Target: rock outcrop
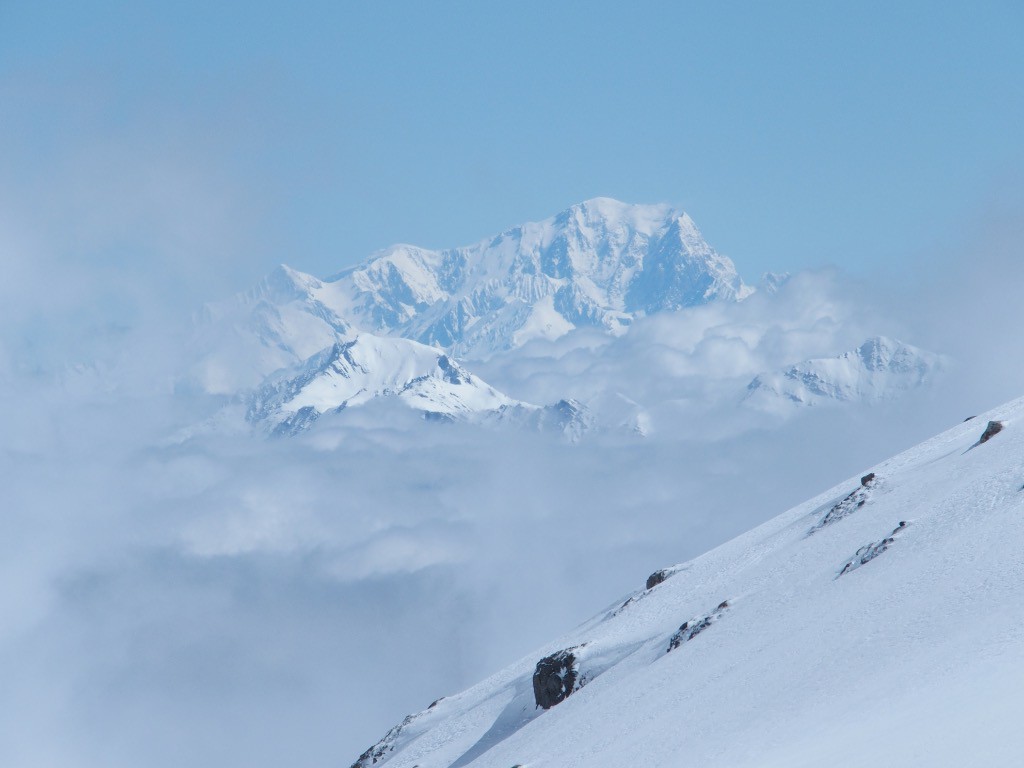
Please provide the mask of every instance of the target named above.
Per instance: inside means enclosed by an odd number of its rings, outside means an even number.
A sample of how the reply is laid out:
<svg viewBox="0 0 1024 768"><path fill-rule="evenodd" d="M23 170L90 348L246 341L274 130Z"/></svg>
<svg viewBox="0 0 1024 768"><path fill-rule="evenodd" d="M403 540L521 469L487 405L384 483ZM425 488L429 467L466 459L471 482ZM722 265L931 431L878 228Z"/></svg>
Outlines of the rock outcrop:
<svg viewBox="0 0 1024 768"><path fill-rule="evenodd" d="M1004 426L1003 422L999 421L989 421L983 433L978 442L979 445L985 443L994 436L1003 430Z"/></svg>
<svg viewBox="0 0 1024 768"><path fill-rule="evenodd" d="M852 559L847 561L839 572L836 578L852 571L866 564L888 550L895 541L895 536L903 532L907 525L906 521L901 521L890 535L878 542L872 542L859 548Z"/></svg>
<svg viewBox="0 0 1024 768"><path fill-rule="evenodd" d="M718 621L730 606L727 600L719 604L714 611L706 615L689 620L683 623L670 639L668 647L666 652L671 652L692 639Z"/></svg>
<svg viewBox="0 0 1024 768"><path fill-rule="evenodd" d="M648 590L652 589L659 584L663 583L673 572L668 569L659 569L651 574L647 579L645 587Z"/></svg>
<svg viewBox="0 0 1024 768"><path fill-rule="evenodd" d="M560 703L582 685L579 673L579 665L574 648L561 650L544 658L537 663L533 678L533 686L536 705L546 710Z"/></svg>
<svg viewBox="0 0 1024 768"><path fill-rule="evenodd" d="M862 507L866 504L877 481L875 473L869 473L861 478L861 486L857 488L830 508L817 524L807 533L812 534L848 516Z"/></svg>

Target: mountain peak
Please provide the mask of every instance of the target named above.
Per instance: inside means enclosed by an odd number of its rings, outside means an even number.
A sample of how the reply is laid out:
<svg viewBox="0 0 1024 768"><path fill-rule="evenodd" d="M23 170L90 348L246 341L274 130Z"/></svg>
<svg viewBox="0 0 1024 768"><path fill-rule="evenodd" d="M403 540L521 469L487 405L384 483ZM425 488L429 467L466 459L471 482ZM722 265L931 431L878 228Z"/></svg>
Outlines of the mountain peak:
<svg viewBox="0 0 1024 768"><path fill-rule="evenodd" d="M451 418L465 414L495 411L518 403L469 373L439 350L407 339L379 337L361 333L355 339L335 342L296 366L279 372L265 382L249 399L246 418L251 423L270 427L274 434L293 434L308 429L321 415L363 405L382 398L393 398L418 411Z"/></svg>
<svg viewBox="0 0 1024 768"><path fill-rule="evenodd" d="M471 246L437 251L404 245L383 250L359 266L339 273L329 281L334 302L323 299L330 306L344 305L353 324L367 332L411 338L470 356L486 356L540 337L551 339L583 325L619 333L634 317L721 300L736 301L748 293L731 261L709 246L689 215L666 204L636 205L601 196L577 203L547 220L522 224Z"/></svg>
<svg viewBox="0 0 1024 768"><path fill-rule="evenodd" d="M746 399L760 406L775 410L780 404L813 405L838 401L852 401L869 402L893 399L906 391L928 383L936 372L943 368L945 361L941 356L885 336L876 336L866 340L856 349L831 358L812 359L794 365L784 371L761 374L750 382Z"/></svg>
<svg viewBox="0 0 1024 768"><path fill-rule="evenodd" d="M463 357L479 359L538 340L552 340L579 328L591 328L617 337L637 318L664 311L672 311L716 301L739 301L750 293L731 260L712 249L688 214L665 204L630 204L606 197L596 197L573 205L549 219L520 225L470 246L439 250L398 243L375 253L362 264L344 269L323 281L282 264L237 301L237 307L210 314L231 319L235 347L225 357L248 357L246 380L304 360L335 338L349 339L360 333L414 340Z"/></svg>
<svg viewBox="0 0 1024 768"><path fill-rule="evenodd" d="M692 223L689 216L667 204L636 204L623 202L609 197L595 197L572 205L555 216L541 222L535 222L522 226L541 226L550 223L556 227L572 221L585 226L611 230L617 227L626 227L650 235L667 228L674 220L683 218Z"/></svg>
<svg viewBox="0 0 1024 768"><path fill-rule="evenodd" d="M320 287L321 281L312 276L294 269L287 265L282 263L264 277L254 290L251 297L257 299L265 299L273 303L284 303L306 297L310 291Z"/></svg>

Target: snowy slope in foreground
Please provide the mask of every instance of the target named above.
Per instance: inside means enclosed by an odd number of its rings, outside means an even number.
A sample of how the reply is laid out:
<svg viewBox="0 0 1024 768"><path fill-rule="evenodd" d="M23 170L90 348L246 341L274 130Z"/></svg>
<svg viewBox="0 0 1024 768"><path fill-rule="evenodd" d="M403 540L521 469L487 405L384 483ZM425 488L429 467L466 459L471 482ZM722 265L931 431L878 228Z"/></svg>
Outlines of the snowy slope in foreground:
<svg viewBox="0 0 1024 768"><path fill-rule="evenodd" d="M930 381L943 367L944 361L941 356L887 337L873 337L856 349L832 358L815 359L794 365L784 371L757 376L748 386L747 402L764 407L773 407L779 404L813 405L829 402L874 402L893 399Z"/></svg>
<svg viewBox="0 0 1024 768"><path fill-rule="evenodd" d="M356 763L391 768L511 768L607 768L694 765L729 768L779 766L1018 766L1024 753L1024 697L1019 684L1024 678L1024 428L1024 399L959 426L874 468L873 475L851 479L740 537L669 572L664 582L624 598L573 632L465 692L445 698L395 728ZM987 419L1003 420L1005 429L979 444ZM539 695L551 708L536 707Z"/></svg>

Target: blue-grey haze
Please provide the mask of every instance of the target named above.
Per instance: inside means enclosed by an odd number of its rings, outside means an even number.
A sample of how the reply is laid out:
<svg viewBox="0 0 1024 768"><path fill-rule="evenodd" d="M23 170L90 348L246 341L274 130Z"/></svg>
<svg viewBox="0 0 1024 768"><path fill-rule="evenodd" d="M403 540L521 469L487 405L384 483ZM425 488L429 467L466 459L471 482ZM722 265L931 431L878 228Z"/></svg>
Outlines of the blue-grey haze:
<svg viewBox="0 0 1024 768"><path fill-rule="evenodd" d="M1021 260L1022 12L1016 3L561 3L306 3L56 3L0 1L0 653L0 764L94 767L344 765L404 715L481 678L638 586L652 569L683 560L939 429L1020 394ZM845 272L793 281L779 312L808 317L845 345L884 332L948 355L956 362L942 387L904 403L795 419L776 430L744 430L681 410L649 441L567 445L547 438L387 421L367 409L318 441L260 441L218 435L183 448L166 437L209 413L209 403L172 387L185 354L182 329L201 302L244 290L279 262L328 275L397 240L442 247L465 244L596 195L679 204L752 283L760 271L837 265ZM550 371L532 357L491 362L481 374L545 402L575 377L604 375L666 398L701 383L694 366L728 366L758 305L727 307L705 351L673 347L688 316L654 319L614 344L614 361L566 355L567 369ZM769 344L797 345L807 328L779 321Z"/></svg>

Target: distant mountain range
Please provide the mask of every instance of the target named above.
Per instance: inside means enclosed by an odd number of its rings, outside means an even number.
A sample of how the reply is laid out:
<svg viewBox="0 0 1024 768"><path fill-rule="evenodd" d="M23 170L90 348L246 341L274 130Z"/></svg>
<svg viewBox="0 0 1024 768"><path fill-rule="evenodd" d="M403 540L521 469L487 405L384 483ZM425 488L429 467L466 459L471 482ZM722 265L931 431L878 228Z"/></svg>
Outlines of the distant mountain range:
<svg viewBox="0 0 1024 768"><path fill-rule="evenodd" d="M636 317L720 300L737 301L753 292L741 280L732 262L709 247L688 215L664 205L629 205L603 197L578 204L545 221L525 224L471 246L439 251L398 244L378 253L364 263L322 280L282 265L252 290L230 301L208 307L201 321L220 341L198 371L208 389L235 390L241 382L251 386L275 369L301 361L338 339L348 340L360 333L400 337L435 346L459 357L479 358L517 347L535 338L556 338L578 327L592 327L621 335ZM233 342L236 348L228 363L224 362L223 342Z"/></svg>
<svg viewBox="0 0 1024 768"><path fill-rule="evenodd" d="M544 408L521 401L480 380L460 360L488 360L509 354L535 340L551 341L583 328L613 338L624 336L642 318L713 304L737 304L756 292L742 281L733 263L708 245L688 215L667 205L631 205L599 197L573 206L544 221L524 224L470 246L440 251L398 244L324 280L281 266L249 291L204 309L197 323L197 361L190 374L205 392L246 398L248 421L281 435L305 431L322 416L390 396L433 417L490 421L496 414L532 414L526 421L537 422ZM837 358L808 360L778 373L762 373L749 384L747 401L764 406L889 399L928 381L942 366L938 356L880 336ZM599 401L636 414L614 417L638 434L647 432L647 418L628 392L611 391ZM777 299L790 276L768 274L759 283L765 294ZM574 435L601 414L584 415L586 404L572 403Z"/></svg>

